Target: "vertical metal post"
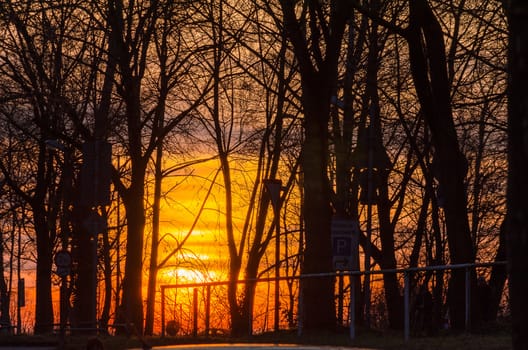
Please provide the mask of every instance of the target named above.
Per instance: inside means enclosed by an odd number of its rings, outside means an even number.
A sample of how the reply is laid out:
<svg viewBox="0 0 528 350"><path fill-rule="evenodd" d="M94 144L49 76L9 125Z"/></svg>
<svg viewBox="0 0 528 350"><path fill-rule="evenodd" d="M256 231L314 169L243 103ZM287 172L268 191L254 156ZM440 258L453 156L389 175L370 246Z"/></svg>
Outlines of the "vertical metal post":
<svg viewBox="0 0 528 350"><path fill-rule="evenodd" d="M405 270L404 275L404 340L408 342L410 335L410 307L409 303L410 291L410 283L409 272Z"/></svg>
<svg viewBox="0 0 528 350"><path fill-rule="evenodd" d="M92 295L92 303L91 313L92 311L91 319L94 331L97 332L98 325L97 324L97 264L98 260L97 253L97 246L98 234L95 229L92 233L91 241L92 255L92 281L91 285L92 289L91 291Z"/></svg>
<svg viewBox="0 0 528 350"><path fill-rule="evenodd" d="M299 287L298 308L298 330L297 334L298 336L302 336L303 330L304 316L303 307L304 303L303 296L303 282L302 275L299 279Z"/></svg>
<svg viewBox="0 0 528 350"><path fill-rule="evenodd" d="M18 239L17 248L18 252L17 261L17 276L18 280L17 291L17 325L16 327L17 331L17 335L20 335L22 327L21 324L22 320L21 315L21 307L25 306L25 280L21 276L21 228L19 225L18 232Z"/></svg>
<svg viewBox="0 0 528 350"><path fill-rule="evenodd" d="M355 340L355 280L356 276L352 275L350 275L350 302L349 309L350 327L349 331L350 333L349 335L351 340Z"/></svg>
<svg viewBox="0 0 528 350"><path fill-rule="evenodd" d="M60 295L60 310L59 315L60 329L59 331L60 333L59 348L64 350L65 340L66 314L66 310L67 304L66 305L67 283L67 276L61 276Z"/></svg>
<svg viewBox="0 0 528 350"><path fill-rule="evenodd" d="M193 337L197 337L198 333L198 289L194 287L193 292Z"/></svg>
<svg viewBox="0 0 528 350"><path fill-rule="evenodd" d="M341 326L343 325L343 313L344 303L344 276L345 275L342 274L338 275L338 292L339 290L338 299L338 318L337 316L338 321L338 325Z"/></svg>
<svg viewBox="0 0 528 350"><path fill-rule="evenodd" d="M466 267L465 270L465 331L469 331L471 324L470 311L471 313L471 286L470 273L471 271L469 267Z"/></svg>
<svg viewBox="0 0 528 350"><path fill-rule="evenodd" d="M205 335L208 336L210 331L210 304L211 286L207 284L206 288L206 292L205 309Z"/></svg>
<svg viewBox="0 0 528 350"><path fill-rule="evenodd" d="M162 338L165 337L165 287L163 286L161 286L161 336Z"/></svg>

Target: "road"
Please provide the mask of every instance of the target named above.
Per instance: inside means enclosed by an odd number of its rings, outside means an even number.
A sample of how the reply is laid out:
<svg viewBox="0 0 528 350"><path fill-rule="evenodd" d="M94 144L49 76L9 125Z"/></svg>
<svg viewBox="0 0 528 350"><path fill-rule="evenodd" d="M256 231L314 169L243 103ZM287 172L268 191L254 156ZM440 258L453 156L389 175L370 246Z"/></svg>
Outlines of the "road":
<svg viewBox="0 0 528 350"><path fill-rule="evenodd" d="M153 347L152 350L225 350L229 349L244 350L322 350L374 350L376 349L343 347L327 346L300 345L294 344L242 344L203 344L181 345L176 345ZM132 350L144 350L140 348L129 349Z"/></svg>

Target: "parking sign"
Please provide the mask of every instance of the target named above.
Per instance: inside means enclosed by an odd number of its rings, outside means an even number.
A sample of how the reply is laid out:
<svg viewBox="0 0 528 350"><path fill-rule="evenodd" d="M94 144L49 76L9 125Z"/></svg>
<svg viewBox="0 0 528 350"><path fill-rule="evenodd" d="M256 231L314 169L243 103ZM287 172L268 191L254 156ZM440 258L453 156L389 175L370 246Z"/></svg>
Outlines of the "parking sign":
<svg viewBox="0 0 528 350"><path fill-rule="evenodd" d="M359 231L359 227L357 221L348 219L341 219L333 218L331 225L331 232L333 256L333 265L335 270L353 270L357 269L356 263L358 251Z"/></svg>

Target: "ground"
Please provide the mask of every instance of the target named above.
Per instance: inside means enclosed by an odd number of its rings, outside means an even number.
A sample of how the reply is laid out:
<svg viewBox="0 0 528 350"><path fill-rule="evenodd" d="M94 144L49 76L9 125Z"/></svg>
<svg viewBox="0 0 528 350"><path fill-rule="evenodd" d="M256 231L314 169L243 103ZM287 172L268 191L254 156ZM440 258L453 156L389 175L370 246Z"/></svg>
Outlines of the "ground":
<svg viewBox="0 0 528 350"><path fill-rule="evenodd" d="M477 333L464 333L458 334L444 333L431 337L414 337L405 343L402 332L387 332L363 331L359 330L355 339L351 340L346 333L339 334L325 333L307 335L300 337L294 332L287 332L273 333L238 339L221 338L153 337L145 339L148 344L154 346L193 344L216 344L217 349L222 344L231 343L236 344L247 343L268 344L300 344L304 345L350 347L365 349L396 350L451 350L455 349L472 350L512 350L511 336L508 330L498 328ZM14 336L0 335L0 350L9 349L22 349L18 346L46 346L50 349L57 347L58 339L54 336ZM136 338L100 336L102 342L107 350L116 350L136 348L141 349L143 344ZM86 350L86 344L90 337L84 336L67 336L64 350Z"/></svg>

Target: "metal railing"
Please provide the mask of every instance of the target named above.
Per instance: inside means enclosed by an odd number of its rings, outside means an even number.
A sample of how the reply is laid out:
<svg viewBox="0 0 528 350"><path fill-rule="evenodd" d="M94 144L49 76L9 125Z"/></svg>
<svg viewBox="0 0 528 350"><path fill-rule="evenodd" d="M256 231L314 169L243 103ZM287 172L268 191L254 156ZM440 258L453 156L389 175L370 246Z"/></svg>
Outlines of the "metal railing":
<svg viewBox="0 0 528 350"><path fill-rule="evenodd" d="M356 337L356 305L355 280L370 275L397 274L403 286L403 301L404 339L409 340L411 333L411 301L413 292L411 276L426 272L432 272L460 270L465 270L465 325L468 330L471 320L471 285L470 281L471 273L478 268L483 269L506 264L506 262L490 262L488 263L478 263L432 266L409 268L362 271L348 271L313 274L305 274L297 276L282 276L278 279L274 277L251 280L240 280L236 283L242 285L250 282L260 284L265 296L261 302L266 304L260 306L255 302L255 310L249 313L250 332L256 328L262 332L272 330L289 328L292 319L296 319L297 331L301 334L303 329L302 300L302 281L307 279L332 277L339 278L349 277L350 282L347 295L343 295L343 286L339 287L336 296L340 298L338 304L346 310L339 310L349 330L349 335L352 339ZM186 335L198 336L200 325L207 336L216 330L227 331L228 327L229 312L225 303L228 281L213 282L176 284L161 285L161 335L166 336L167 309L169 301L173 302L173 312L179 315L181 319L185 313L188 326L180 325ZM289 315L290 319L279 325L274 322L272 328L267 323L277 311L272 307L277 303L269 302L273 295L270 283L284 283L295 284L296 295L282 295L283 299L291 296L297 305L289 307L296 315ZM186 291L186 300L180 294L179 298L184 300L177 304L178 292ZM214 326L212 316L214 312L219 319ZM173 290L174 296L169 300L168 290ZM369 277L370 283L376 283L375 279ZM254 327L254 322L260 323L258 327ZM217 310L211 311L214 303ZM281 284L281 290L285 291L285 286ZM180 309L176 310L176 305L180 305ZM203 320L198 322L201 315ZM382 304L379 309L383 308Z"/></svg>

